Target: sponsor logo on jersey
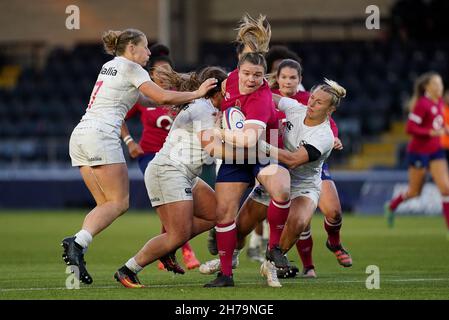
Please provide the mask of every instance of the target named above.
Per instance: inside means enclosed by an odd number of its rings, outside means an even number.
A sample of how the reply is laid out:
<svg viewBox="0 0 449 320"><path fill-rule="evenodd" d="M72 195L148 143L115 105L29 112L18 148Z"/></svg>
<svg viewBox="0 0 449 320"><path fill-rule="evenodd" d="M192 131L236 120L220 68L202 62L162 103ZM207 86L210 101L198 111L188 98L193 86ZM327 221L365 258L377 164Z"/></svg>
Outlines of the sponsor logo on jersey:
<svg viewBox="0 0 449 320"><path fill-rule="evenodd" d="M192 194L192 189L190 188L185 188L185 193L188 194Z"/></svg>
<svg viewBox="0 0 449 320"><path fill-rule="evenodd" d="M438 108L436 106L432 106L431 110L432 114L436 115L438 112Z"/></svg>
<svg viewBox="0 0 449 320"><path fill-rule="evenodd" d="M260 187L255 187L253 191L255 195L260 196L262 196L262 191Z"/></svg>
<svg viewBox="0 0 449 320"><path fill-rule="evenodd" d="M160 198L156 197L154 198L150 198L150 202L153 202L160 201Z"/></svg>
<svg viewBox="0 0 449 320"><path fill-rule="evenodd" d="M95 161L102 161L102 158L98 156L93 157L89 158L88 157L88 161L92 162Z"/></svg>
<svg viewBox="0 0 449 320"><path fill-rule="evenodd" d="M294 125L289 121L287 121L285 125L285 127L287 131L291 131L293 129Z"/></svg>
<svg viewBox="0 0 449 320"><path fill-rule="evenodd" d="M442 116L443 115L437 115L434 119L432 123L432 127L436 130L439 130L443 128L444 126L444 120Z"/></svg>
<svg viewBox="0 0 449 320"><path fill-rule="evenodd" d="M105 75L115 76L117 75L117 71L114 67L110 67L107 69L104 67L102 67L100 74Z"/></svg>

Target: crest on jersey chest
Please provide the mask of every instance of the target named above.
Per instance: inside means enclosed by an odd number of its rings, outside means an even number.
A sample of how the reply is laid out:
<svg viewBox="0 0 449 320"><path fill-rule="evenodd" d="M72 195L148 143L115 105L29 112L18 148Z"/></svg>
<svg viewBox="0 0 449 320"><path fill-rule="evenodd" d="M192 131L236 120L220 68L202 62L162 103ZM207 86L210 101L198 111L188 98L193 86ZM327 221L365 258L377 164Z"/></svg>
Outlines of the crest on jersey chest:
<svg viewBox="0 0 449 320"><path fill-rule="evenodd" d="M438 113L438 109L437 106L432 106L431 111L432 114L435 115Z"/></svg>
<svg viewBox="0 0 449 320"><path fill-rule="evenodd" d="M289 121L288 120L285 124L285 127L287 131L291 131L293 129L294 125Z"/></svg>

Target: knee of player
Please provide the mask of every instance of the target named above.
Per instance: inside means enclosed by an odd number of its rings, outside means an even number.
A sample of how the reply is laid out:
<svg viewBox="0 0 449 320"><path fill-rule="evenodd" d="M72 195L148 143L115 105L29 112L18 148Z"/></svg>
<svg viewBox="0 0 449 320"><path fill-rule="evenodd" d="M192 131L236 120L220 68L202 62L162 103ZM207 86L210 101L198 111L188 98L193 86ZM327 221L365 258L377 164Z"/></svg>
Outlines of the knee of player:
<svg viewBox="0 0 449 320"><path fill-rule="evenodd" d="M218 204L216 210L216 221L220 221L225 220L234 219L238 211L238 207L236 207L227 203L222 203L224 204Z"/></svg>
<svg viewBox="0 0 449 320"><path fill-rule="evenodd" d="M295 235L299 237L307 228L309 224L309 220L308 222L307 219L300 217L298 217L293 220L294 221L289 221L289 224L291 224L293 228L288 228L291 229L295 234Z"/></svg>
<svg viewBox="0 0 449 320"><path fill-rule="evenodd" d="M290 198L290 186L284 185L286 186L281 186L275 190L271 196L272 200L276 201L277 202L285 202L289 200Z"/></svg>
<svg viewBox="0 0 449 320"><path fill-rule="evenodd" d="M446 186L442 187L440 191L441 195L441 196L446 198L449 197L449 186Z"/></svg>
<svg viewBox="0 0 449 320"><path fill-rule="evenodd" d="M188 241L190 240L191 236L191 232L186 231L181 233L177 236L177 244L178 246L182 246L184 244Z"/></svg>
<svg viewBox="0 0 449 320"><path fill-rule="evenodd" d="M125 213L129 208L129 197L125 197L125 198L115 201L117 209L120 213L121 214Z"/></svg>
<svg viewBox="0 0 449 320"><path fill-rule="evenodd" d="M183 244L189 240L190 240L191 234L191 227L188 225L183 225L182 228L170 228L171 231L167 233L171 242L173 242L174 245L179 246L183 245Z"/></svg>
<svg viewBox="0 0 449 320"><path fill-rule="evenodd" d="M327 219L328 220L335 223L341 221L342 219L342 211L340 207L335 207L327 210L327 212L323 212Z"/></svg>

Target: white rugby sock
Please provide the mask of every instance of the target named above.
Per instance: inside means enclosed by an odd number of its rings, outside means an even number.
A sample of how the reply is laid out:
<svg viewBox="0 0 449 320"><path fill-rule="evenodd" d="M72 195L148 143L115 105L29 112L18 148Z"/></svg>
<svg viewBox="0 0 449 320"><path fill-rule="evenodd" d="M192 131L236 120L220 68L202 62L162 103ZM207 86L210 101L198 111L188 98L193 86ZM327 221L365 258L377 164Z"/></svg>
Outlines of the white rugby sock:
<svg viewBox="0 0 449 320"><path fill-rule="evenodd" d="M138 265L134 257L130 258L125 264L126 267L133 272L137 274L139 272L144 268L139 265Z"/></svg>
<svg viewBox="0 0 449 320"><path fill-rule="evenodd" d="M83 229L76 234L75 235L75 242L80 245L83 249L87 248L89 246L93 239L92 235L87 231Z"/></svg>
<svg viewBox="0 0 449 320"><path fill-rule="evenodd" d="M262 242L262 236L258 234L254 231L252 231L249 244L249 248L256 248L260 246L261 246Z"/></svg>

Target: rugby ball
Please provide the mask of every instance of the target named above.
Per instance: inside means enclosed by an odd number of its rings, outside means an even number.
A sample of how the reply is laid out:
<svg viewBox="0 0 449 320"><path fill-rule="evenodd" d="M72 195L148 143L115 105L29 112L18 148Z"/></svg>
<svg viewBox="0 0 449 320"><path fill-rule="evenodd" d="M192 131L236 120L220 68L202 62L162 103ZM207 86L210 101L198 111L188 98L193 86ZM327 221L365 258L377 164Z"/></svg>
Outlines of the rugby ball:
<svg viewBox="0 0 449 320"><path fill-rule="evenodd" d="M231 130L242 129L244 125L245 117L241 110L235 107L230 107L224 111L222 121L222 125L223 129L229 129Z"/></svg>

